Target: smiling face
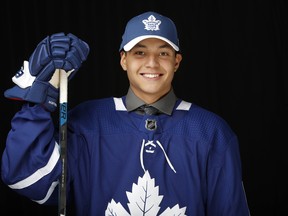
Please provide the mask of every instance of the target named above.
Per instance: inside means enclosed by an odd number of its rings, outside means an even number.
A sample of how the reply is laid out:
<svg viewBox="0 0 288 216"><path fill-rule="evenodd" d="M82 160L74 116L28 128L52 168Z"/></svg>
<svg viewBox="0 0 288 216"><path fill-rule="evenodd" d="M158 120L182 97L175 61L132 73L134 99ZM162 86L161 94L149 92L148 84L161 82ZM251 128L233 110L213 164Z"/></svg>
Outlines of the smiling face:
<svg viewBox="0 0 288 216"><path fill-rule="evenodd" d="M175 50L168 44L162 40L153 38L149 38L141 41L133 47L130 51L126 52L121 52L121 58L120 63L124 71L127 71L127 75L129 80L132 91L141 99L148 104L150 104L156 101L164 95L169 92L171 88L174 75L178 68L183 57L179 53L175 54Z"/></svg>

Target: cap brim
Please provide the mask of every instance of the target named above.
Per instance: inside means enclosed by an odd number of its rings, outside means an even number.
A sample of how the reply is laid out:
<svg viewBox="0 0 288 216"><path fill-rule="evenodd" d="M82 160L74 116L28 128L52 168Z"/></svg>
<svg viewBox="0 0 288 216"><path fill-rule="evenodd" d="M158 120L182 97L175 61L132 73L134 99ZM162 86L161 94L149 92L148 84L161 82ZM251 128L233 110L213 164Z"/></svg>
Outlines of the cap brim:
<svg viewBox="0 0 288 216"><path fill-rule="evenodd" d="M151 38L155 38L160 39L166 42L173 47L174 50L178 52L179 51L179 47L169 40L163 37L155 35L143 35L145 36L140 36L135 38L125 45L123 48L125 51L130 51L136 44L145 39Z"/></svg>

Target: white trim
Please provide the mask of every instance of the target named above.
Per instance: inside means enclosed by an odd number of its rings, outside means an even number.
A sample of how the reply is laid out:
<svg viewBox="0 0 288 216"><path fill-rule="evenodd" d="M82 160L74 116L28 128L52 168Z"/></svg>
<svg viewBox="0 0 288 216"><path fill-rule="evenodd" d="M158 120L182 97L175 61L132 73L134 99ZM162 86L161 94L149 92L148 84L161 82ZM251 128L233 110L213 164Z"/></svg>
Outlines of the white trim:
<svg viewBox="0 0 288 216"><path fill-rule="evenodd" d="M190 110L190 108L192 104L192 103L184 101L183 99L176 109L177 110L186 110L186 111Z"/></svg>
<svg viewBox="0 0 288 216"><path fill-rule="evenodd" d="M44 199L40 200L32 200L35 202L39 204L43 204L44 203L49 199L55 188L59 183L60 182L56 181L52 183Z"/></svg>
<svg viewBox="0 0 288 216"><path fill-rule="evenodd" d="M50 158L47 164L43 167L35 171L33 174L26 178L14 184L8 186L13 189L22 189L27 187L33 184L48 174L53 170L56 165L58 160L59 160L60 155L59 151L59 147L57 143L55 143L54 149Z"/></svg>
<svg viewBox="0 0 288 216"><path fill-rule="evenodd" d="M123 102L122 98L118 98L114 97L113 100L114 98L115 108L118 112L119 111L127 111L127 110Z"/></svg>

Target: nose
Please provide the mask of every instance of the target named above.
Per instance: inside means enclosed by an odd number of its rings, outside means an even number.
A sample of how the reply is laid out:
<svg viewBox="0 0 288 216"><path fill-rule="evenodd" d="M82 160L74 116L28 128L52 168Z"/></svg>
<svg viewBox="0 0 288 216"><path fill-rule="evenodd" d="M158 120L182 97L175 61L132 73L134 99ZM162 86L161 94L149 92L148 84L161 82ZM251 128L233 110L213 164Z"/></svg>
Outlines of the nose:
<svg viewBox="0 0 288 216"><path fill-rule="evenodd" d="M147 56L147 58L146 65L144 66L149 67L158 67L159 65L158 56L154 55L151 55Z"/></svg>

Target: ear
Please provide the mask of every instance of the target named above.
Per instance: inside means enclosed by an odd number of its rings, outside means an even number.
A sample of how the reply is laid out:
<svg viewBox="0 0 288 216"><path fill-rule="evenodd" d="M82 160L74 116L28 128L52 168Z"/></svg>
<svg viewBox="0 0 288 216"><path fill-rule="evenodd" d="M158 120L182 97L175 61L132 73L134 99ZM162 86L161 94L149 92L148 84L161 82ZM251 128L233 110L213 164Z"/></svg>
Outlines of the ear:
<svg viewBox="0 0 288 216"><path fill-rule="evenodd" d="M123 70L126 71L127 70L126 61L126 53L123 51L121 51L120 54L120 65L121 65Z"/></svg>
<svg viewBox="0 0 288 216"><path fill-rule="evenodd" d="M175 73L178 69L182 60L182 55L179 53L177 53L175 57L175 64L174 71Z"/></svg>

